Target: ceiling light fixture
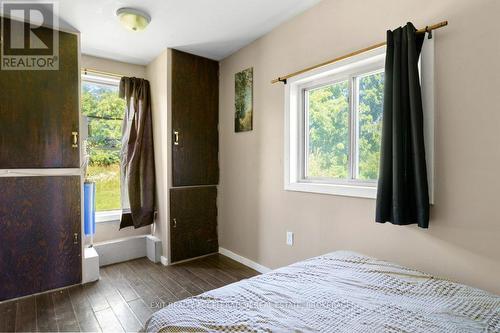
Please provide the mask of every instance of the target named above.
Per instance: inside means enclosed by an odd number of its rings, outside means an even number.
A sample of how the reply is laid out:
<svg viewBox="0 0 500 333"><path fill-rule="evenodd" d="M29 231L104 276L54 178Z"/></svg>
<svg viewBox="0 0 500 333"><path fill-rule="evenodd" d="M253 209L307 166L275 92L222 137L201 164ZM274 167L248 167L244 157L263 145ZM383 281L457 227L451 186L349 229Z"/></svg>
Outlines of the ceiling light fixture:
<svg viewBox="0 0 500 333"><path fill-rule="evenodd" d="M121 8L117 10L116 14L123 26L133 31L141 31L145 29L151 21L151 17L146 13L142 11L132 8Z"/></svg>

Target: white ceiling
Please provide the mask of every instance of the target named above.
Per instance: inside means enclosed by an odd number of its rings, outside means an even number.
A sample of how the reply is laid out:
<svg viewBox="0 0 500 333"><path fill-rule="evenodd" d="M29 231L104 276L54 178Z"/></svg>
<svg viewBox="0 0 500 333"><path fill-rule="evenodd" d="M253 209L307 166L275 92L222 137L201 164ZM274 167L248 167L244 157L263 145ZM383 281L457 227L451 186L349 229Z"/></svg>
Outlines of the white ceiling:
<svg viewBox="0 0 500 333"><path fill-rule="evenodd" d="M137 64L147 64L167 47L178 49L217 60L222 59L270 31L277 26L319 2L321 0L59 0L59 14L61 27L73 27L81 32L81 43L82 53ZM122 7L132 7L146 11L153 18L146 30L141 32L132 32L121 26L115 15L117 9Z"/></svg>

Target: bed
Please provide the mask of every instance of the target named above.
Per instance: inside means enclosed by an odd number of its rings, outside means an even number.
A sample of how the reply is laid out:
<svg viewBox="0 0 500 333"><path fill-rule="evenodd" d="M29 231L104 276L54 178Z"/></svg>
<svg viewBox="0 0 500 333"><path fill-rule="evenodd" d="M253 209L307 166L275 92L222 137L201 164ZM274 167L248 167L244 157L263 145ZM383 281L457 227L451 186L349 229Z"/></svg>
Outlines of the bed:
<svg viewBox="0 0 500 333"><path fill-rule="evenodd" d="M313 258L217 289L171 304L154 314L149 320L146 328L148 332L262 332L304 331L341 332L461 332L500 332L500 297L477 289L436 277L414 270L352 252L341 251Z"/></svg>

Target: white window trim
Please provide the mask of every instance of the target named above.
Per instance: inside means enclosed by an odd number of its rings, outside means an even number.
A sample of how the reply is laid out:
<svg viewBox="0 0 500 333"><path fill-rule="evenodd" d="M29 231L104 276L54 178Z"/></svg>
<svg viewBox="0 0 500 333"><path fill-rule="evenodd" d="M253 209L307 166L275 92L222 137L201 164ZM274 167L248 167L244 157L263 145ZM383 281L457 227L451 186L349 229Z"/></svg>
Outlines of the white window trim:
<svg viewBox="0 0 500 333"><path fill-rule="evenodd" d="M96 223L116 222L121 220L122 210L111 210L109 211L96 211L95 214Z"/></svg>
<svg viewBox="0 0 500 333"><path fill-rule="evenodd" d="M124 209L122 210L98 211L97 210L95 214L96 218L96 223L102 223L119 222L121 221L121 217L123 213L130 213L130 209Z"/></svg>
<svg viewBox="0 0 500 333"><path fill-rule="evenodd" d="M340 73L365 68L372 68L380 65L384 66L386 49L384 46L308 72L288 79L285 86L284 145L284 190L289 191L295 191L355 197L376 199L377 190L377 182L365 182L357 180L324 181L316 179L303 179L303 159L305 151L303 144L304 140L302 98L302 89L306 86L321 82L328 78ZM430 40L425 40L421 58L421 71L422 93L424 112L424 130L428 176L430 202L434 204L434 114L435 110L434 91L434 38Z"/></svg>

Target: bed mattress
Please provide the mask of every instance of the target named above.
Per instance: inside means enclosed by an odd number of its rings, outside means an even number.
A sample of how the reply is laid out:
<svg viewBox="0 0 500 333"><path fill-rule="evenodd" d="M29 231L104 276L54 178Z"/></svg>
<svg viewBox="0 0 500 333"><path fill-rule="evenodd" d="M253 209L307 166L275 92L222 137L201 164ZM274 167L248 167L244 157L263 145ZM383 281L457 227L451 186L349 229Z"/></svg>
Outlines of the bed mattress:
<svg viewBox="0 0 500 333"><path fill-rule="evenodd" d="M148 332L280 332L297 331L310 332L314 331L329 332L458 332L500 332L500 297L486 292L394 264L351 252L341 251L313 258L217 289L171 304L154 314L149 320L146 328Z"/></svg>

